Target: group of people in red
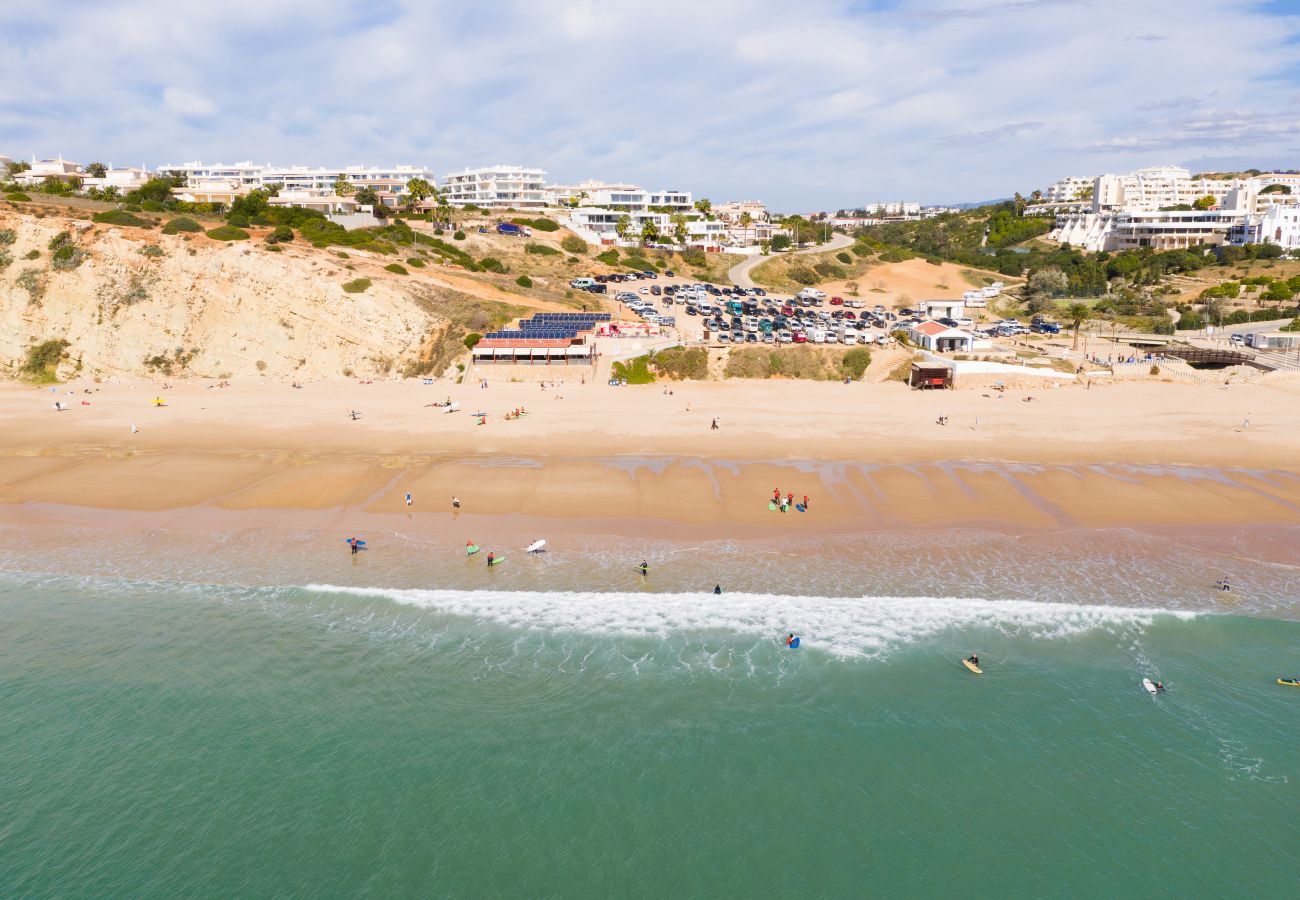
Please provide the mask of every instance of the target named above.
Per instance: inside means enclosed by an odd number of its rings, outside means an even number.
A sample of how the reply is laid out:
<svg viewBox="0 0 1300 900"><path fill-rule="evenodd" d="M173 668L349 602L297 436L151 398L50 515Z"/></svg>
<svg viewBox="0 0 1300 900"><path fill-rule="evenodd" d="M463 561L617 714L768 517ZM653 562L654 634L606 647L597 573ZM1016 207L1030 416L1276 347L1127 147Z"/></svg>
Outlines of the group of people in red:
<svg viewBox="0 0 1300 900"><path fill-rule="evenodd" d="M804 494L801 504L796 505L794 499L793 493L789 493L783 498L779 488L774 488L774 495L771 502L774 506L779 508L781 512L788 512L791 506L795 506L798 511L805 512L809 509L809 497Z"/></svg>

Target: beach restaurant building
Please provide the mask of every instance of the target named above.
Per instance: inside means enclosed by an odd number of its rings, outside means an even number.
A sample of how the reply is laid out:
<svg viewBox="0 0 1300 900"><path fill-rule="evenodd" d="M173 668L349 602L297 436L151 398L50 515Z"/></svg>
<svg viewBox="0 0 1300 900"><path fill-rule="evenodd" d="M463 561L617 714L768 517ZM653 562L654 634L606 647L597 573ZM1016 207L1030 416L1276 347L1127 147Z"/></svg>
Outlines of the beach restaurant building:
<svg viewBox="0 0 1300 900"><path fill-rule="evenodd" d="M925 321L910 327L908 336L917 347L933 352L970 352L974 346L974 337L969 333L959 329L947 327L941 323L933 321Z"/></svg>
<svg viewBox="0 0 1300 900"><path fill-rule="evenodd" d="M594 337L596 329L611 318L609 313L539 313L520 322L517 328L487 333L471 350L475 365L593 365L596 358Z"/></svg>

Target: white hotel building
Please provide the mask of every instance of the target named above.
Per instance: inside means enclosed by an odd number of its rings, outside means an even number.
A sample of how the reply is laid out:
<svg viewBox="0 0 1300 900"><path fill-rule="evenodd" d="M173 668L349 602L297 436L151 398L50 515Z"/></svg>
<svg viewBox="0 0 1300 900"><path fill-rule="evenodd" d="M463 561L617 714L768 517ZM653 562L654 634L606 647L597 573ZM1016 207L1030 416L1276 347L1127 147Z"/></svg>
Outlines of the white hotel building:
<svg viewBox="0 0 1300 900"><path fill-rule="evenodd" d="M1121 175L1105 174L1092 179L1092 196L1087 200L1043 202L1027 209L1028 214L1056 212L1054 227L1048 238L1090 251L1148 248L1163 250L1245 241L1252 233L1267 234L1269 229L1241 230L1237 226L1261 222L1273 207L1290 208L1300 200L1300 174L1275 173L1243 178L1193 178L1186 168L1168 166L1148 168ZM1045 192L1045 197L1074 196L1080 179L1072 178L1059 181ZM1169 207L1192 205L1206 196L1215 199L1210 210L1174 210ZM1290 194L1264 191L1274 184L1290 189Z"/></svg>
<svg viewBox="0 0 1300 900"><path fill-rule="evenodd" d="M486 209L501 209L512 208L518 210L541 209L548 205L544 184L546 172L541 169L502 165L472 169L467 168L460 172L447 174L444 179L443 197L453 206L475 205Z"/></svg>

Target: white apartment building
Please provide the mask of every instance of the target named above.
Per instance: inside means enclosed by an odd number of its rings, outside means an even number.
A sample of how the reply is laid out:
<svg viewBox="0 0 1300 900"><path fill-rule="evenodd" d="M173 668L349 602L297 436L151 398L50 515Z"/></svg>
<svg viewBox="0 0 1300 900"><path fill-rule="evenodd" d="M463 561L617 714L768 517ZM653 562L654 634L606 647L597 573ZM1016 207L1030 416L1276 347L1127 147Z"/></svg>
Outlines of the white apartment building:
<svg viewBox="0 0 1300 900"><path fill-rule="evenodd" d="M1050 185L1043 193L1043 204L1051 204L1070 203L1083 200L1092 193L1096 177L1089 177L1067 176Z"/></svg>
<svg viewBox="0 0 1300 900"><path fill-rule="evenodd" d="M113 188L121 195L143 186L154 174L143 166L138 168L130 167L112 167L111 162L102 178L87 175L83 177L82 183L83 189L97 188L101 190Z"/></svg>
<svg viewBox="0 0 1300 900"><path fill-rule="evenodd" d="M693 211L693 198L690 192L671 190L649 191L635 185L623 183L608 183L595 180L589 180L573 185L550 185L544 189L548 206L589 206L620 209L631 212L641 212L656 208L685 212Z"/></svg>
<svg viewBox="0 0 1300 900"><path fill-rule="evenodd" d="M356 188L367 187L374 188L384 206L396 207L406 201L406 183L415 178L421 178L436 187L436 178L430 169L407 165L397 165L386 167L364 166L329 167L275 166L247 161L230 164L194 161L180 165L167 165L160 167L160 171L181 176L186 181L186 193L214 197L210 202L229 202L229 198L260 188L278 187L281 191L321 198L333 195L335 183L343 177Z"/></svg>
<svg viewBox="0 0 1300 900"><path fill-rule="evenodd" d="M1271 205L1264 213L1253 213L1247 216L1244 222L1229 229L1228 242L1234 244L1272 243L1278 245L1290 253L1300 252L1300 205Z"/></svg>
<svg viewBox="0 0 1300 900"><path fill-rule="evenodd" d="M672 220L674 214L648 211L632 212L607 208L586 206L562 211L559 215L573 231L585 240L595 243L637 245L641 243L645 224L651 223L663 243L676 244L676 226ZM709 220L695 216L685 223L685 246L709 249L717 249L739 243L731 234L728 225L720 220ZM625 217L629 221L623 238L618 235L618 223Z"/></svg>
<svg viewBox="0 0 1300 900"><path fill-rule="evenodd" d="M763 202L755 200L745 200L743 201L730 201L713 207L712 212L726 222L733 224L739 221L741 214L748 213L754 222L767 222L770 217L769 211Z"/></svg>
<svg viewBox="0 0 1300 900"><path fill-rule="evenodd" d="M891 217L920 217L922 209L920 202L889 201L864 204L863 208L869 216L876 218Z"/></svg>
<svg viewBox="0 0 1300 900"><path fill-rule="evenodd" d="M541 209L548 205L544 184L546 172L541 169L502 165L464 170L444 177L444 195L449 203L457 206L474 205L485 208Z"/></svg>

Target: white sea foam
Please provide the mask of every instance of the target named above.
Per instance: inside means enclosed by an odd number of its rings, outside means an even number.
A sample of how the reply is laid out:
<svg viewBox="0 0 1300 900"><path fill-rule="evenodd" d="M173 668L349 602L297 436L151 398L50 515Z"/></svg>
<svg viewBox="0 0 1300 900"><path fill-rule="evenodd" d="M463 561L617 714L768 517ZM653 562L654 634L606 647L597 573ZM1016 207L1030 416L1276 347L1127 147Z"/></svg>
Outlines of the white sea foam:
<svg viewBox="0 0 1300 900"><path fill-rule="evenodd" d="M803 597L745 593L709 594L530 592L397 589L310 584L304 591L375 598L522 629L639 637L664 637L675 633L724 632L765 639L792 631L801 635L807 645L843 657L883 655L894 649L948 632L984 629L1038 638L1061 638L1096 630L1127 630L1149 626L1158 615L1190 620L1198 614L1184 611L1056 603L932 597Z"/></svg>

